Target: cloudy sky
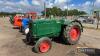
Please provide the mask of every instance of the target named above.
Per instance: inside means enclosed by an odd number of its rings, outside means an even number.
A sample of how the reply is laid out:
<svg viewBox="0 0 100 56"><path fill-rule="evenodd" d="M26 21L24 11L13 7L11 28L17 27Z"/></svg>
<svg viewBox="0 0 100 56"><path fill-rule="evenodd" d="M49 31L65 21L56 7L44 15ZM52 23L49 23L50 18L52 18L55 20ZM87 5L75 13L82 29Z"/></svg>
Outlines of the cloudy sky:
<svg viewBox="0 0 100 56"><path fill-rule="evenodd" d="M43 10L43 6L44 2L46 3L46 7L49 8L53 8L51 7L56 6L62 9L63 10L68 8L71 9L76 9L86 11L90 11L91 9L92 7L93 9L93 1L95 3L95 7L98 8L100 8L99 4L100 6L100 0L0 0L0 13L1 11L6 12L22 12L35 11L39 13L40 12Z"/></svg>

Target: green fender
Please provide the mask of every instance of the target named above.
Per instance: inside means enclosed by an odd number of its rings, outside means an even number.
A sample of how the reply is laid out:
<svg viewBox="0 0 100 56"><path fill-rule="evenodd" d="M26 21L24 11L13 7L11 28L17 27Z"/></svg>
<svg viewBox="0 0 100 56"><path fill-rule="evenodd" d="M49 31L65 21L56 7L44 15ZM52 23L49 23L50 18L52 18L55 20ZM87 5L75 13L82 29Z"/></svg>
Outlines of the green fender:
<svg viewBox="0 0 100 56"><path fill-rule="evenodd" d="M76 22L80 24L81 28L80 26L82 33L83 31L83 27L80 21L76 20L72 20L64 19L60 22L63 22L61 24L66 26L71 24L72 22Z"/></svg>

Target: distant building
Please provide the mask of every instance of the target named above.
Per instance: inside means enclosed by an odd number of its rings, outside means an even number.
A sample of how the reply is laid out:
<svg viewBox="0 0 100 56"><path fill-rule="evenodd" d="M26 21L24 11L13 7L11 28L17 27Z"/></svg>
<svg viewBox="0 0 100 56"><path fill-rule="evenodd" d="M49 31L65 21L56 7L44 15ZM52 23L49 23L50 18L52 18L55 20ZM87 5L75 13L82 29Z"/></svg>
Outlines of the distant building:
<svg viewBox="0 0 100 56"><path fill-rule="evenodd" d="M94 12L94 17L99 18L100 20L100 9L95 9Z"/></svg>

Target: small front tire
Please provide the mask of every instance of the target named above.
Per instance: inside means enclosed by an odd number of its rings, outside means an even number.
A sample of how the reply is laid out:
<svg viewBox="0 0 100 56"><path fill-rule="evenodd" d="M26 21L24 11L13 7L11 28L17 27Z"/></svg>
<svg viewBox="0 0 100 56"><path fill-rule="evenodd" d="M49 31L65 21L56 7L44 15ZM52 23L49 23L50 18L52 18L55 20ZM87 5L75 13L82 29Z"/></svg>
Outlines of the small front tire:
<svg viewBox="0 0 100 56"><path fill-rule="evenodd" d="M36 43L34 47L34 51L38 53L43 53L48 52L51 48L52 44L51 39L47 37L42 37L44 38L40 38Z"/></svg>

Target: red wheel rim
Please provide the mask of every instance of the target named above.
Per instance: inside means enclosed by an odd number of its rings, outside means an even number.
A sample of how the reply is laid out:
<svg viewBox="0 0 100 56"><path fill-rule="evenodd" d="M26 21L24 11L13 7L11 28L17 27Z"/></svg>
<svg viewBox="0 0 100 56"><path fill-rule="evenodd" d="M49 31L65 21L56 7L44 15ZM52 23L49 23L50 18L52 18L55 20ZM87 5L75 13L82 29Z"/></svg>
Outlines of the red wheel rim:
<svg viewBox="0 0 100 56"><path fill-rule="evenodd" d="M46 41L45 41L41 43L39 47L40 51L40 52L44 53L48 51L50 47L50 44Z"/></svg>
<svg viewBox="0 0 100 56"><path fill-rule="evenodd" d="M74 26L75 27L72 27L69 34L71 38L72 41L76 41L78 38L80 34L80 31L78 27Z"/></svg>

